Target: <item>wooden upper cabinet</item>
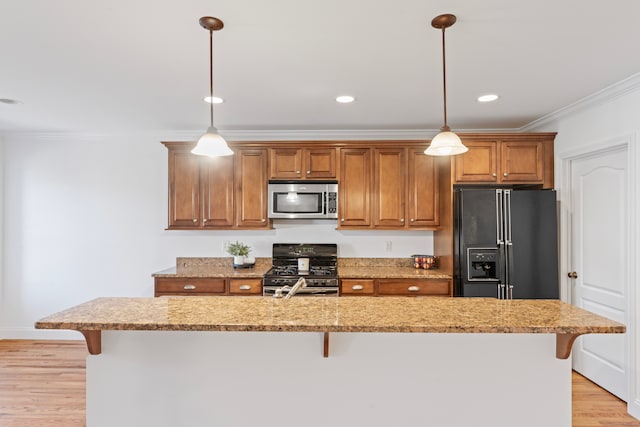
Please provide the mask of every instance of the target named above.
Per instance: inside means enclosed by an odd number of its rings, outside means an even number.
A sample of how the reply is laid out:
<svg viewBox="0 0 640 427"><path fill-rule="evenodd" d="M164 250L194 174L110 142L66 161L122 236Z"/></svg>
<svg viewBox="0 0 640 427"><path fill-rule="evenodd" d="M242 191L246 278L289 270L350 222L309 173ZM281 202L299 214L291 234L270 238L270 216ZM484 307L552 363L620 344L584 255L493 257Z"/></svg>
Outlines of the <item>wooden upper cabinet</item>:
<svg viewBox="0 0 640 427"><path fill-rule="evenodd" d="M302 150L295 148L274 148L269 150L270 152L270 179L302 179Z"/></svg>
<svg viewBox="0 0 640 427"><path fill-rule="evenodd" d="M553 146L554 134L531 134L511 135L502 137L494 134L495 139L491 140L475 137L462 138L469 151L461 155L455 156L455 183L521 184L541 184L543 188L553 188Z"/></svg>
<svg viewBox="0 0 640 427"><path fill-rule="evenodd" d="M496 183L498 180L498 141L464 141L464 144L468 147L468 151L464 154L455 156L455 176L457 182L487 182Z"/></svg>
<svg viewBox="0 0 640 427"><path fill-rule="evenodd" d="M202 198L202 225L206 228L225 228L234 226L234 160L233 156L225 156L223 157L210 158L206 157L200 159Z"/></svg>
<svg viewBox="0 0 640 427"><path fill-rule="evenodd" d="M370 208L371 204L371 153L369 148L342 148L340 151L340 158L341 178L339 184L339 202L338 206L339 216L339 227L350 226L368 227L371 223L371 212Z"/></svg>
<svg viewBox="0 0 640 427"><path fill-rule="evenodd" d="M406 149L402 148L374 148L374 191L373 198L374 202L373 217L373 226L383 228L390 227L394 228L399 227L404 227L405 221L407 176L406 175Z"/></svg>
<svg viewBox="0 0 640 427"><path fill-rule="evenodd" d="M268 205L267 192L268 175L267 164L267 148L239 148L235 150L235 167L236 203L236 226L244 228L269 228L269 222L267 218L267 209Z"/></svg>
<svg viewBox="0 0 640 427"><path fill-rule="evenodd" d="M543 182L544 177L543 172L543 143L540 141L524 141L512 142L502 141L501 158L501 179L503 183L534 182Z"/></svg>
<svg viewBox="0 0 640 427"><path fill-rule="evenodd" d="M186 142L165 142L169 152L169 229L214 229L267 228L269 224L267 218L267 148L242 148L234 149L234 155L214 158L194 155L190 151L194 144Z"/></svg>
<svg viewBox="0 0 640 427"><path fill-rule="evenodd" d="M274 148L270 149L270 179L336 179L336 148L327 148Z"/></svg>
<svg viewBox="0 0 640 427"><path fill-rule="evenodd" d="M202 216L200 202L200 172L198 159L187 150L169 150L169 228L200 227Z"/></svg>
<svg viewBox="0 0 640 427"><path fill-rule="evenodd" d="M210 158L194 155L190 151L194 144L182 143L165 143L169 150L169 222L168 229L177 229L226 228L233 226L234 199L233 194L233 157Z"/></svg>
<svg viewBox="0 0 640 427"><path fill-rule="evenodd" d="M340 182L339 227L344 228L360 228L365 227L377 229L436 229L439 225L439 170L436 158L424 154L425 147L388 147L380 146L369 149L341 149L340 164L341 177ZM373 185L369 202L366 187L369 183ZM371 174L367 176L366 167L371 163ZM367 159L367 154L371 152L372 160ZM367 210L368 202L372 208Z"/></svg>
<svg viewBox="0 0 640 427"><path fill-rule="evenodd" d="M424 155L424 148L410 148L408 151L408 215L409 219L407 225L410 228L434 227L440 225L440 220L439 213L440 209L439 186L439 176L438 159L433 156Z"/></svg>

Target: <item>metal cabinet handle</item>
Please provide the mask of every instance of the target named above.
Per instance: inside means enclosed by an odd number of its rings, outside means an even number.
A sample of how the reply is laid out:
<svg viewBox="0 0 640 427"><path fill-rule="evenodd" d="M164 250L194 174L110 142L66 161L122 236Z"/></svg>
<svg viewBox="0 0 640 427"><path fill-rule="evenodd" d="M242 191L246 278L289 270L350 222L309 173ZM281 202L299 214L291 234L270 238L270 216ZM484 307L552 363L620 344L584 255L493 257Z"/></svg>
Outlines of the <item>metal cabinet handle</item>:
<svg viewBox="0 0 640 427"><path fill-rule="evenodd" d="M186 290L195 290L196 288L196 286L192 284L187 284L183 286L183 289Z"/></svg>
<svg viewBox="0 0 640 427"><path fill-rule="evenodd" d="M405 221L403 217L401 220L400 218L400 222L404 222Z"/></svg>
<svg viewBox="0 0 640 427"><path fill-rule="evenodd" d="M342 217L341 222L344 222L346 220L343 218Z"/></svg>
<svg viewBox="0 0 640 427"><path fill-rule="evenodd" d="M504 172L506 173L503 173L503 176L506 177L508 176L508 173Z"/></svg>
<svg viewBox="0 0 640 427"><path fill-rule="evenodd" d="M352 290L357 291L365 289L363 285L353 285L352 288Z"/></svg>
<svg viewBox="0 0 640 427"><path fill-rule="evenodd" d="M198 221L198 219L193 219L193 223L197 223Z"/></svg>
<svg viewBox="0 0 640 427"><path fill-rule="evenodd" d="M203 219L203 221L205 224L208 220L207 219Z"/></svg>
<svg viewBox="0 0 640 427"><path fill-rule="evenodd" d="M416 219L412 218L411 217L410 222L414 222L415 220Z"/></svg>
<svg viewBox="0 0 640 427"><path fill-rule="evenodd" d="M497 173L494 172L492 175L493 177L497 177Z"/></svg>
<svg viewBox="0 0 640 427"><path fill-rule="evenodd" d="M417 292L421 289L420 288L419 286L410 286L406 289L408 289L408 291L413 292Z"/></svg>
<svg viewBox="0 0 640 427"><path fill-rule="evenodd" d="M302 172L300 170L296 170L296 173L299 174Z"/></svg>
<svg viewBox="0 0 640 427"><path fill-rule="evenodd" d="M266 218L265 220L264 218L260 221L265 222L266 222Z"/></svg>
<svg viewBox="0 0 640 427"><path fill-rule="evenodd" d="M578 276L577 272L573 271L575 272L570 272L568 273L568 277L574 279L578 278Z"/></svg>
<svg viewBox="0 0 640 427"><path fill-rule="evenodd" d="M244 285L240 285L239 289L242 290L249 290L251 289L251 285L245 284Z"/></svg>
<svg viewBox="0 0 640 427"><path fill-rule="evenodd" d="M307 170L306 173L309 174L312 172L309 170Z"/></svg>

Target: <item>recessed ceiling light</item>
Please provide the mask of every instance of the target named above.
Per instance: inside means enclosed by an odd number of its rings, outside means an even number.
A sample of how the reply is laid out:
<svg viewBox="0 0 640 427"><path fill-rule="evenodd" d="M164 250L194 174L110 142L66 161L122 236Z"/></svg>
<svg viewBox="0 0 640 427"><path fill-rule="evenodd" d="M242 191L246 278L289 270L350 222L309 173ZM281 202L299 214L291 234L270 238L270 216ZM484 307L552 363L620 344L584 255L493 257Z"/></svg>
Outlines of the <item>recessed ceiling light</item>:
<svg viewBox="0 0 640 427"><path fill-rule="evenodd" d="M335 98L336 101L340 103L350 103L356 100L355 99L353 96L347 95L343 95Z"/></svg>
<svg viewBox="0 0 640 427"><path fill-rule="evenodd" d="M208 103L211 103L211 99L213 99L213 104L220 104L224 102L224 101L222 98L216 97L215 96L212 98L208 96L204 98L204 101Z"/></svg>
<svg viewBox="0 0 640 427"><path fill-rule="evenodd" d="M496 100L500 97L498 95L494 94L486 94L488 95L483 95L478 97L477 100L479 102L491 102Z"/></svg>

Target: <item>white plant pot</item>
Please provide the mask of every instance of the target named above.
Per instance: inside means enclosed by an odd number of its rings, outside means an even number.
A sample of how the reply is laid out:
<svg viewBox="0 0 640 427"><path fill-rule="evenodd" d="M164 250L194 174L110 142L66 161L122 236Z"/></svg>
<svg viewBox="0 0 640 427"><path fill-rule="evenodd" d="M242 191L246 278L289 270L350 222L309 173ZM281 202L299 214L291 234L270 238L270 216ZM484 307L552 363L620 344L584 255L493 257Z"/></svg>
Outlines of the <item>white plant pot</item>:
<svg viewBox="0 0 640 427"><path fill-rule="evenodd" d="M233 264L236 265L243 265L245 260L245 257L243 256L233 256Z"/></svg>

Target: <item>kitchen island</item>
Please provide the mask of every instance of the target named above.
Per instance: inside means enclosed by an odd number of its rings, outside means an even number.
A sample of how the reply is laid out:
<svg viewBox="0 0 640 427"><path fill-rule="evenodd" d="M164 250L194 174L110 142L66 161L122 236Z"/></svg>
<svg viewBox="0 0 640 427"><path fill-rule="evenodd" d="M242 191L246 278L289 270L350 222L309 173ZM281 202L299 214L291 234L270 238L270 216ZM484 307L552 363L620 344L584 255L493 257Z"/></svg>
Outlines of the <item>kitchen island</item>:
<svg viewBox="0 0 640 427"><path fill-rule="evenodd" d="M37 321L36 328L81 330L93 355L87 359L87 426L156 426L232 426L274 425L283 426L417 426L421 425L458 426L481 425L504 426L571 426L571 366L568 357L574 338L584 333L624 333L625 326L559 301L389 297L327 298L295 297L289 300L260 297L100 298Z"/></svg>

